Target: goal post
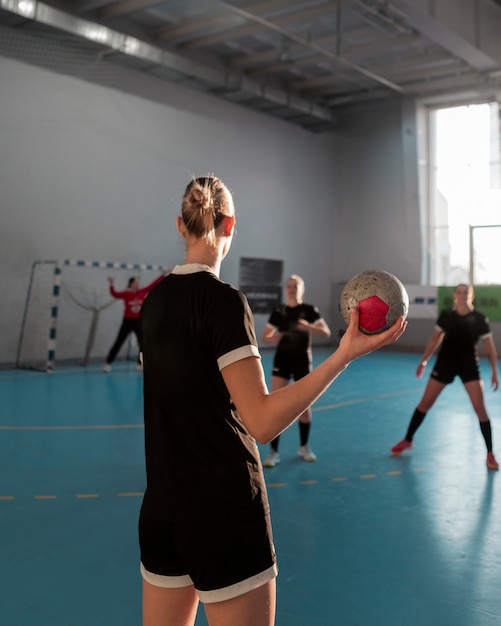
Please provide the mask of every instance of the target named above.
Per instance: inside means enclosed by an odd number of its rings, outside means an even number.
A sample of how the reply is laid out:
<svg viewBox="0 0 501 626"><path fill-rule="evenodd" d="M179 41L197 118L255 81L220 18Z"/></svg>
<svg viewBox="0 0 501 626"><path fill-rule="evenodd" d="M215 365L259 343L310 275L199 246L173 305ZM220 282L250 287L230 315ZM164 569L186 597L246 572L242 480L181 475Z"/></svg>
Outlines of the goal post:
<svg viewBox="0 0 501 626"><path fill-rule="evenodd" d="M115 288L119 291L126 289L128 280L132 276L139 277L143 286L154 280L165 269L162 265L121 262L64 259L60 260L36 260L32 264L19 336L15 368L27 368L50 372L59 363L78 363L85 366L92 358L103 359L113 342L123 315L123 303L110 295L107 277L112 274L115 279ZM121 350L120 355L130 349L130 345Z"/></svg>

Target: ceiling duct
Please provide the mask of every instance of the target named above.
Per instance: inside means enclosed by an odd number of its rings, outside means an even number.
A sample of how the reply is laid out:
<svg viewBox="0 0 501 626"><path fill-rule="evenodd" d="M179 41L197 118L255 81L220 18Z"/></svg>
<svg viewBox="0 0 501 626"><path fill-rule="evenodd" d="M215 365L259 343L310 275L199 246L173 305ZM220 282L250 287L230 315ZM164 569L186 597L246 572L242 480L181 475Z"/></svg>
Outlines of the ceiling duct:
<svg viewBox="0 0 501 626"><path fill-rule="evenodd" d="M207 93L215 93L229 101L238 101L244 105L246 100L262 100L272 105L268 112L278 111L276 116L286 120L294 117L301 120L301 125L314 130L319 126L324 129L335 125L336 117L330 108L317 104L294 93L290 93L282 88L263 84L238 74L233 75L231 71L224 67L218 68L206 64L202 65L183 56L156 46L98 23L75 16L36 0L0 0L0 9L10 12L20 18L95 44L98 51L96 59L100 59L109 54L123 55L149 63L149 67L155 66L159 69L172 70L177 73L197 80L199 90L203 84ZM236 89L241 93L235 97Z"/></svg>

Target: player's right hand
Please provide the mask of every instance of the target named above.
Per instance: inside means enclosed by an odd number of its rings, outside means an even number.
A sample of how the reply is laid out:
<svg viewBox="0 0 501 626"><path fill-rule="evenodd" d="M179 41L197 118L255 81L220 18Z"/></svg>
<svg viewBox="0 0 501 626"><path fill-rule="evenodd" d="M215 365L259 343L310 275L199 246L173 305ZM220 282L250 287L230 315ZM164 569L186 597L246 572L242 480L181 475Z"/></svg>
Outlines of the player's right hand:
<svg viewBox="0 0 501 626"><path fill-rule="evenodd" d="M421 363L420 362L416 369L416 374L417 378L421 378L423 376L426 366L425 364Z"/></svg>

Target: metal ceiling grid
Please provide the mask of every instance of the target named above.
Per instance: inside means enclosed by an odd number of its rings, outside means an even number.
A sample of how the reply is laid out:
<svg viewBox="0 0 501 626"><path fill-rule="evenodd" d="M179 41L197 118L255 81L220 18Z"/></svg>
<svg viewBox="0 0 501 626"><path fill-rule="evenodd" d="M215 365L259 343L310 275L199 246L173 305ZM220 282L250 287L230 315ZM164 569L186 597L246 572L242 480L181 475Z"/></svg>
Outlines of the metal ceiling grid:
<svg viewBox="0 0 501 626"><path fill-rule="evenodd" d="M443 0L427 3L411 0L237 0L225 2L218 0L47 0L43 3L35 0L0 0L0 26L36 33L39 38L65 37L68 42L94 47L97 57L167 82L187 86L294 123L316 132L331 130L337 124L337 113L353 107L367 107L380 100L407 95L420 97L467 91L477 94L498 94L501 87L501 9L497 0L456 0L456 12L449 10L454 4ZM436 7L433 15L420 8L424 3ZM471 16L460 13L466 7L475 7ZM466 31L470 29L480 43L474 44Z"/></svg>

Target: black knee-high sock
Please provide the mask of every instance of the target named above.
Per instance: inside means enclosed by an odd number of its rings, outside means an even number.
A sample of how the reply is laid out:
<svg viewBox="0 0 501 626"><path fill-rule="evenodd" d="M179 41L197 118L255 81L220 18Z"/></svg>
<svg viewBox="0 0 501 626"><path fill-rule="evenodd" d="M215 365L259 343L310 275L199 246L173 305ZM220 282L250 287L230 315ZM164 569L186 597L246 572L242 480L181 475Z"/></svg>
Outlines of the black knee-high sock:
<svg viewBox="0 0 501 626"><path fill-rule="evenodd" d="M300 445L303 446L307 444L308 443L309 433L310 432L311 422L306 423L300 422L299 421L300 441Z"/></svg>
<svg viewBox="0 0 501 626"><path fill-rule="evenodd" d="M278 451L278 448L280 436L277 436L276 438L271 441L271 449L276 452Z"/></svg>
<svg viewBox="0 0 501 626"><path fill-rule="evenodd" d="M405 439L408 441L412 441L415 433L422 423L427 413L420 411L416 408L410 421Z"/></svg>
<svg viewBox="0 0 501 626"><path fill-rule="evenodd" d="M479 421L481 431L486 444L487 452L492 452L492 433L490 420L485 421Z"/></svg>

